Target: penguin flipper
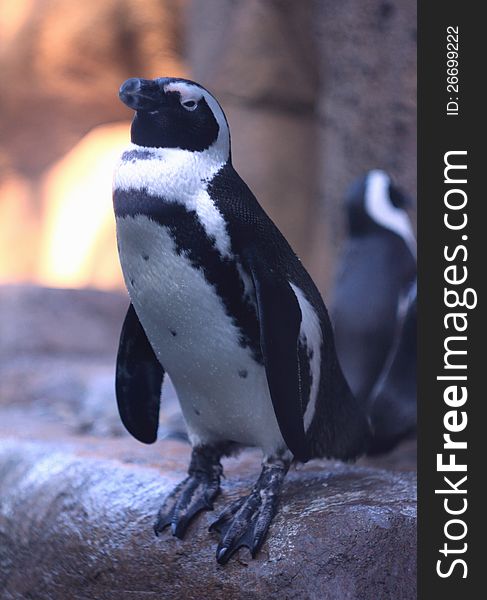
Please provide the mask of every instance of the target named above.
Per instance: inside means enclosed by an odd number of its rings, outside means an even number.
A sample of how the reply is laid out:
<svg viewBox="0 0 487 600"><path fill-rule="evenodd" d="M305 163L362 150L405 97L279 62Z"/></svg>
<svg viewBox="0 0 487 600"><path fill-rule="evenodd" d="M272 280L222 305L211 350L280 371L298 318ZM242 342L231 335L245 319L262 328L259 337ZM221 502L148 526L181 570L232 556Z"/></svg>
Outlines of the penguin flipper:
<svg viewBox="0 0 487 600"><path fill-rule="evenodd" d="M122 421L127 430L138 440L148 444L156 441L159 421L160 396L164 375L164 369L158 361L132 304L130 304L122 328L117 356L116 373L116 395L119 412Z"/></svg>
<svg viewBox="0 0 487 600"><path fill-rule="evenodd" d="M245 262L251 274L256 294L260 331L260 341L271 399L281 433L289 449L299 461L306 462L310 457L304 429L300 383L300 368L298 352L298 343L302 315L298 301L288 281L281 274L271 270L261 260L256 253L248 252L245 257Z"/></svg>

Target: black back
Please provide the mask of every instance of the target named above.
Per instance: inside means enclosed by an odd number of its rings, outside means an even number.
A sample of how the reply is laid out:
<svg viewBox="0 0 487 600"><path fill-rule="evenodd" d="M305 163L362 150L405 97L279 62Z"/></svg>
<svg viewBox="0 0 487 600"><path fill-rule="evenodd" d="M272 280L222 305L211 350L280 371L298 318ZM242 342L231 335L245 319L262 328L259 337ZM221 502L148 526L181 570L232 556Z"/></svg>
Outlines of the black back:
<svg viewBox="0 0 487 600"><path fill-rule="evenodd" d="M279 290L279 282L290 281L299 287L313 307L319 317L323 339L321 373L316 412L306 436L310 456L327 456L345 459L354 457L364 452L368 441L369 428L365 413L351 393L337 360L332 330L328 314L320 294L310 276L283 236L259 204L250 190L228 162L209 184L208 192L225 218L232 245L232 250L249 272L253 272L253 264L249 264L249 254L261 262L260 271L264 271L276 281L276 295L270 299L277 306L283 297ZM284 376L289 365L282 364L280 376ZM282 322L282 328L291 327L290 323ZM302 405L300 410L303 415L306 406Z"/></svg>

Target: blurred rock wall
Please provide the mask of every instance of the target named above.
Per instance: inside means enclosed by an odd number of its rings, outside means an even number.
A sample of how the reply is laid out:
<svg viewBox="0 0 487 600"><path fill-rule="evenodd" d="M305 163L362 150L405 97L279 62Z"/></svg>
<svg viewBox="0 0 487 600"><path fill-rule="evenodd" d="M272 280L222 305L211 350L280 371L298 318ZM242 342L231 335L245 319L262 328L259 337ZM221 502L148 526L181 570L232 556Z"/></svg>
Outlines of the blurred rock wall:
<svg viewBox="0 0 487 600"><path fill-rule="evenodd" d="M319 73L321 85L318 111L320 150L321 233L328 242L327 249L333 261L343 234L343 212L341 202L346 187L357 177L369 169L380 168L387 170L412 197L416 196L416 2L409 0L313 0L315 18L314 22L318 54ZM320 281L328 280L330 271L319 269L321 248L317 244L312 264L320 274Z"/></svg>
<svg viewBox="0 0 487 600"><path fill-rule="evenodd" d="M347 185L366 170L376 167L386 168L414 196L416 181L416 5L409 0L299 0L191 0L188 13L188 60L192 73L218 95L228 115L232 131L234 164L287 236L315 277L326 295L343 232L342 198Z"/></svg>
<svg viewBox="0 0 487 600"><path fill-rule="evenodd" d="M34 280L44 268L38 264L45 252L48 214L50 198L44 194L50 170L96 126L124 120L127 141L131 112L118 101L117 94L121 82L131 76L155 77L167 71L180 76L187 74L182 60L182 0L27 0L0 0L0 280ZM90 176L81 171L78 179L73 178L72 185ZM91 259L95 266L103 254ZM114 245L114 234L111 230L110 243ZM85 283L99 283L97 277ZM108 190L107 207L112 203Z"/></svg>
<svg viewBox="0 0 487 600"><path fill-rule="evenodd" d="M53 187L51 175L91 129L98 125L130 119L130 112L117 101L118 85L128 76L189 75L213 91L219 98L231 122L234 164L290 241L327 296L334 261L343 235L342 196L349 182L369 168L384 167L414 196L416 181L416 5L409 0L137 0L88 0L79 4L72 0L0 0L0 219L9 226L0 227L0 280L7 273L9 279L31 278L39 257L59 250L46 246L45 239L60 224L49 215L49 228L41 233ZM105 230L89 263L99 266L113 240ZM104 273L84 266L88 283L99 285ZM89 179L82 172L64 187ZM117 280L118 274L113 272L110 281Z"/></svg>
<svg viewBox="0 0 487 600"><path fill-rule="evenodd" d="M0 71L3 75L0 90L0 164L30 178L38 176L70 149L95 125L130 118L130 112L117 100L117 92L122 80L139 73L148 77L157 76L161 70L184 73L181 57L181 0L85 0L81 3L70 0L0 0Z"/></svg>

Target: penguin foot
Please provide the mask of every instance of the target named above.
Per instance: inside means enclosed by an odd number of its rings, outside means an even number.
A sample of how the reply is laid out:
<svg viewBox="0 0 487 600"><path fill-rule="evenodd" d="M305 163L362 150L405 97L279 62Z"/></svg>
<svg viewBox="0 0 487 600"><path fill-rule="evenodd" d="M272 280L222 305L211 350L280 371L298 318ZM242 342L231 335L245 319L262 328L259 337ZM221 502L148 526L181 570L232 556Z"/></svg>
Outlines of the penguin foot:
<svg viewBox="0 0 487 600"><path fill-rule="evenodd" d="M222 565L226 564L233 554L245 545L250 551L254 559L262 545L269 527L277 509L281 487L289 465L290 464L280 464L265 464L256 484L248 496L238 499L228 506L210 526L209 531L217 531L220 535L220 541L217 547L216 554L217 562Z"/></svg>
<svg viewBox="0 0 487 600"><path fill-rule="evenodd" d="M200 512L204 510L213 510L213 502L220 491L220 480L223 470L219 460L220 454L215 452L215 448L201 447L193 449L190 466L188 471L189 476L179 484L167 497L159 511L154 528L156 536L170 525L173 536L182 539L192 519Z"/></svg>

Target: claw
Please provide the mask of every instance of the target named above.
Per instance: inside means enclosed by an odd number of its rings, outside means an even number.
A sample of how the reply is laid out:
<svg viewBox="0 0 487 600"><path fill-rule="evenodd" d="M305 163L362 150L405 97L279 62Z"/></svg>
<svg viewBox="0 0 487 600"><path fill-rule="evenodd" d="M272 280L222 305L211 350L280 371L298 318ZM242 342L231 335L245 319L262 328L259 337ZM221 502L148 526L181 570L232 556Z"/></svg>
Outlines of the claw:
<svg viewBox="0 0 487 600"><path fill-rule="evenodd" d="M228 553L228 548L224 547L220 549L217 548L217 553L216 558L218 563L222 565L226 564L226 563L230 557L231 556L224 556Z"/></svg>
<svg viewBox="0 0 487 600"><path fill-rule="evenodd" d="M209 531L217 531L220 535L220 541L216 550L216 561L222 565L226 564L233 554L243 547L247 547L254 559L262 545L265 537L277 509L279 493L287 468L279 467L275 465L265 465L257 483L252 491L248 496L235 501L221 513L219 517L210 525Z"/></svg>
<svg viewBox="0 0 487 600"><path fill-rule="evenodd" d="M182 539L192 519L199 513L204 510L213 510L213 501L220 491L219 485L219 481L198 475L188 477L180 484L175 489L167 498L160 510L154 528L156 535L164 530L167 526L171 525L171 531L174 536Z"/></svg>
<svg viewBox="0 0 487 600"><path fill-rule="evenodd" d="M228 561L240 548L245 547L249 549L253 558L255 558L256 553L252 549L254 545L254 528L251 526L244 530L240 536L236 537L230 542L231 536L225 536L217 547L216 557L217 555L217 562L222 565L226 564Z"/></svg>
<svg viewBox="0 0 487 600"><path fill-rule="evenodd" d="M154 525L154 532L156 536L159 536L159 532L160 534L167 526L171 524L172 517L172 513L171 512L168 516L167 514L165 519L162 515L158 515L157 519Z"/></svg>

